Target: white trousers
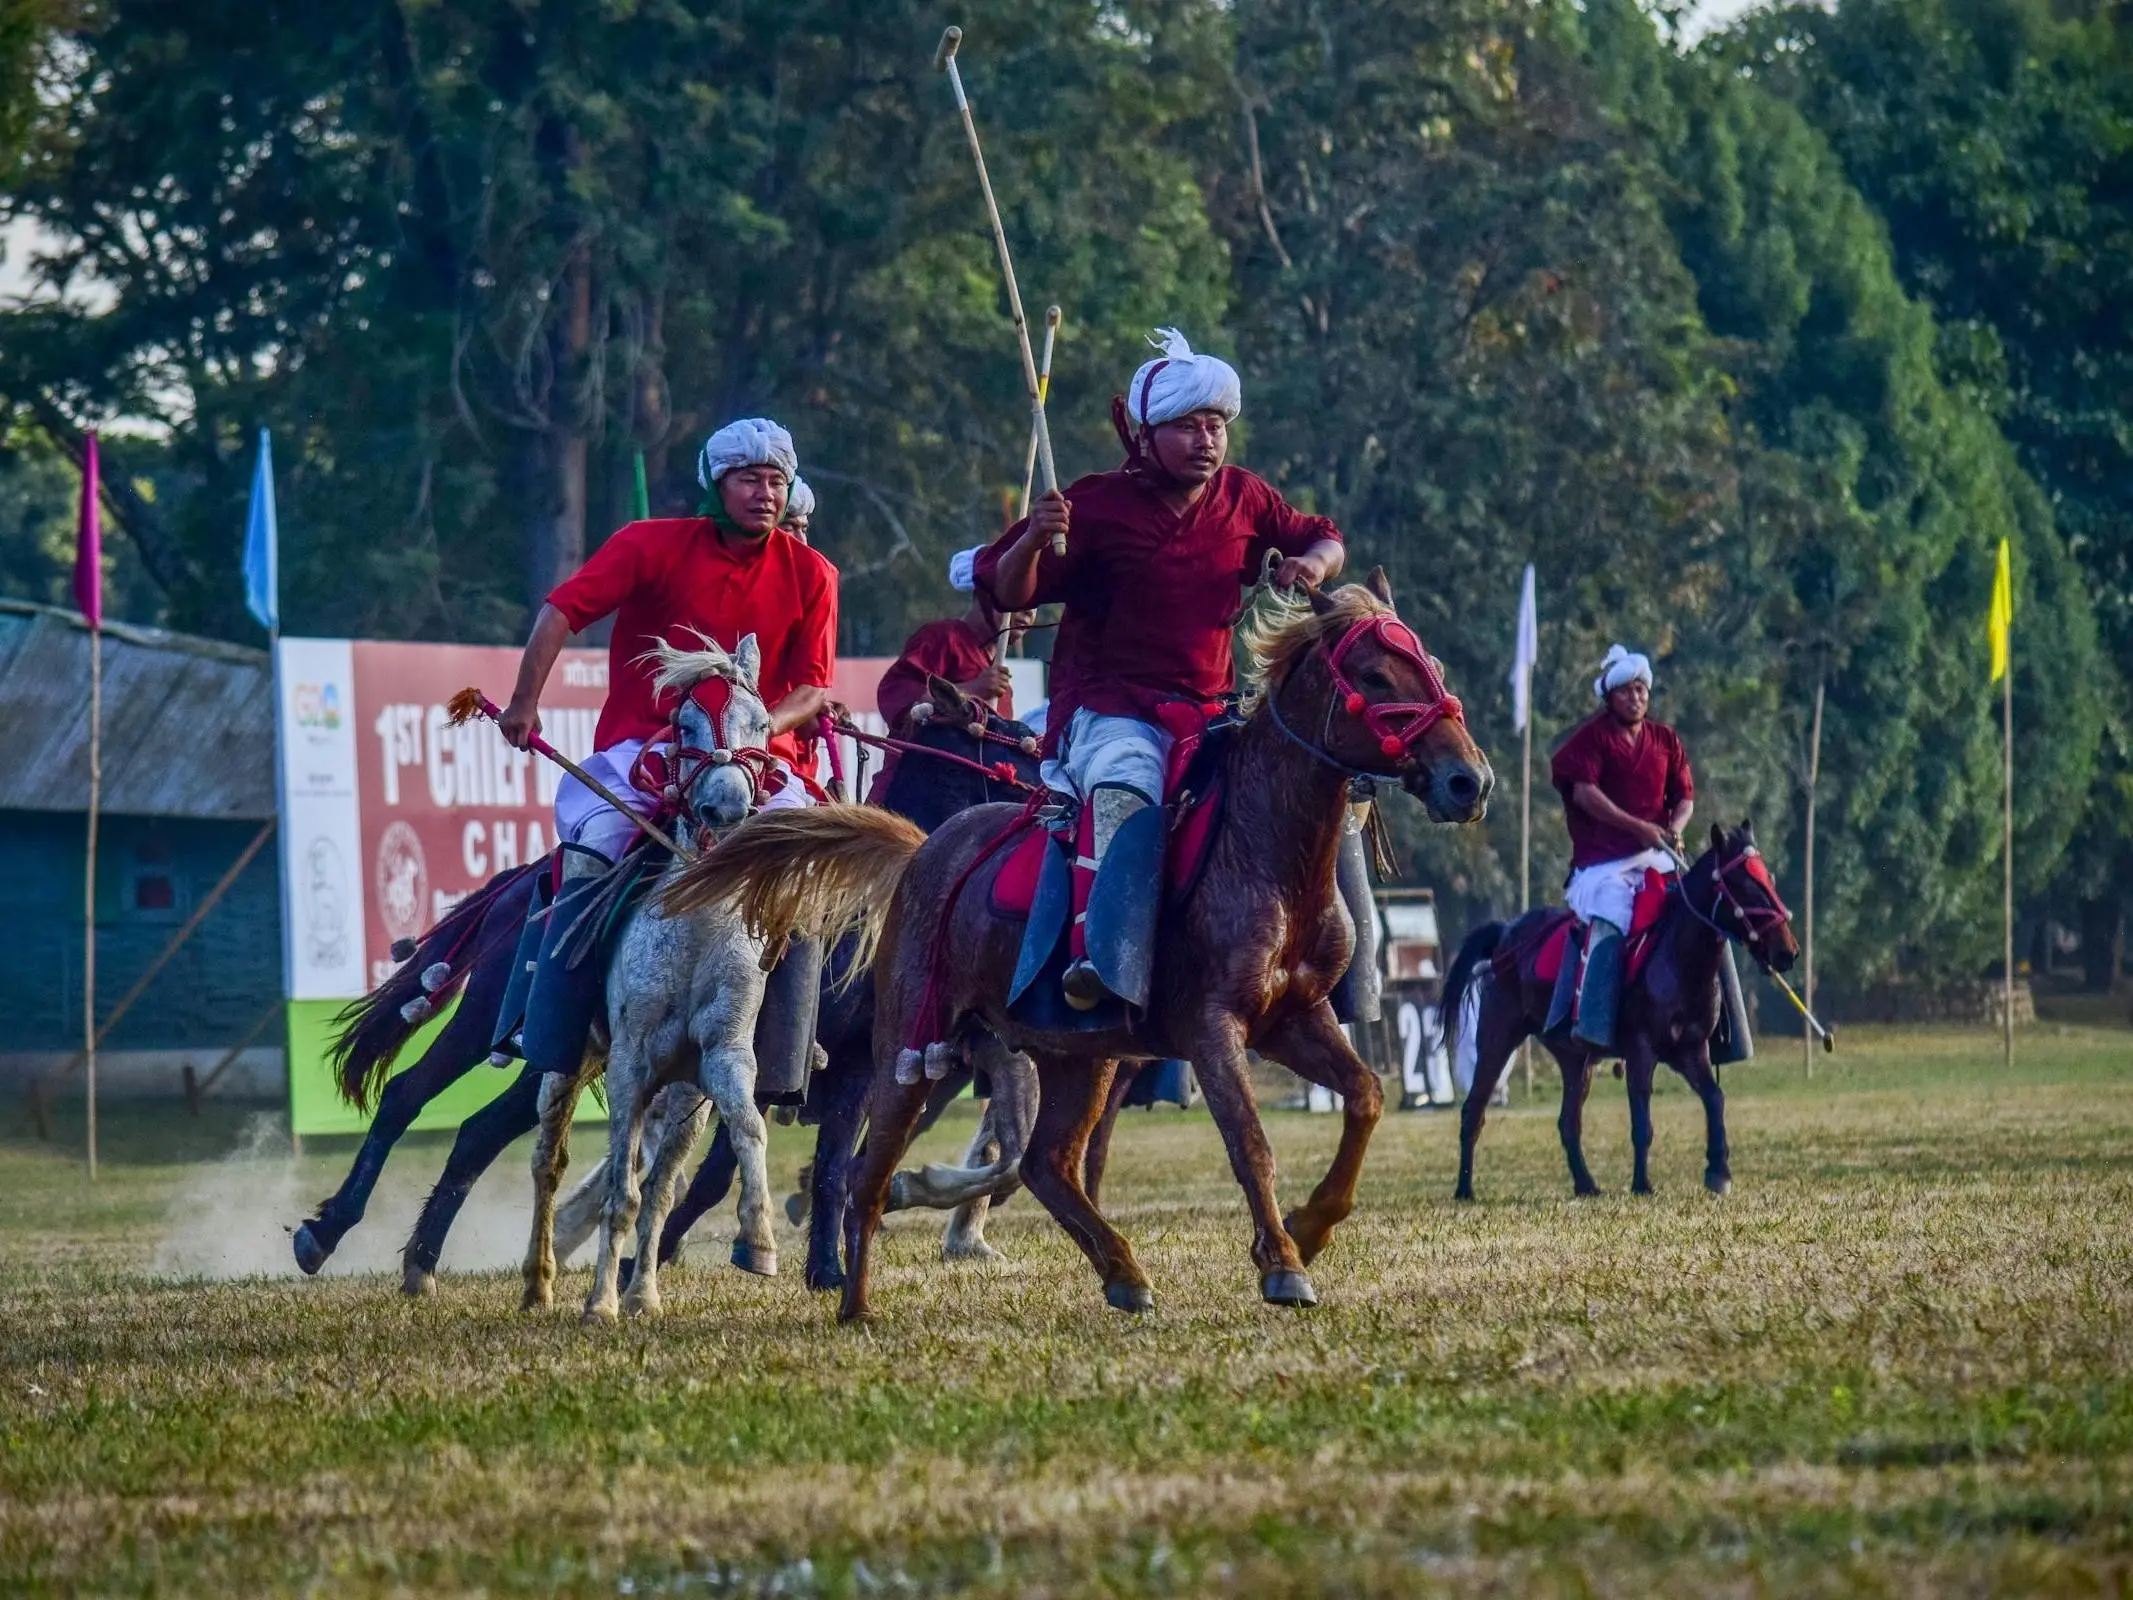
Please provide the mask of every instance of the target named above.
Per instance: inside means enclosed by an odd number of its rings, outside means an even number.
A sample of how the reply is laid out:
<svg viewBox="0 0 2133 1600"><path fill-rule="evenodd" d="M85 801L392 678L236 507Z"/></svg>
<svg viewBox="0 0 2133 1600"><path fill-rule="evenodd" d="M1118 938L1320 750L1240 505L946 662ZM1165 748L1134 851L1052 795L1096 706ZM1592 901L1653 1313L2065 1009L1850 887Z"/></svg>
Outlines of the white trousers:
<svg viewBox="0 0 2133 1600"><path fill-rule="evenodd" d="M1630 927L1635 897L1649 869L1671 874L1677 868L1671 853L1654 848L1629 857L1577 869L1568 881L1565 898L1568 908L1583 921L1606 920L1625 933Z"/></svg>
<svg viewBox="0 0 2133 1600"><path fill-rule="evenodd" d="M640 831L628 817L575 777L565 774L559 785L555 802L557 833L561 840L591 849L613 862L632 844ZM583 764L586 771L624 799L643 801L630 809L646 816L656 808L659 799L631 786L631 772L648 741L628 739L590 757ZM789 780L759 808L767 810L803 807L814 804L811 794L782 761ZM654 748L671 748L664 740Z"/></svg>
<svg viewBox="0 0 2133 1600"><path fill-rule="evenodd" d="M1087 799L1094 788L1106 785L1127 785L1157 802L1161 802L1167 763L1173 739L1159 727L1133 718L1098 714L1079 708L1067 728L1058 757L1045 763L1040 776L1049 787Z"/></svg>

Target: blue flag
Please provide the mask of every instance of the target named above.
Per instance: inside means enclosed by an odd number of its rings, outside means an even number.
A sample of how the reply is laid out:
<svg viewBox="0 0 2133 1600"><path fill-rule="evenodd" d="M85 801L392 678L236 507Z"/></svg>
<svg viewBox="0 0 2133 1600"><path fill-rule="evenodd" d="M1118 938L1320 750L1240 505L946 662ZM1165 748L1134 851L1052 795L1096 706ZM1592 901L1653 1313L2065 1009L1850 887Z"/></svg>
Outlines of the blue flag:
<svg viewBox="0 0 2133 1600"><path fill-rule="evenodd" d="M271 633L278 631L278 539L270 439L268 431L262 427L248 514L243 562L247 610Z"/></svg>

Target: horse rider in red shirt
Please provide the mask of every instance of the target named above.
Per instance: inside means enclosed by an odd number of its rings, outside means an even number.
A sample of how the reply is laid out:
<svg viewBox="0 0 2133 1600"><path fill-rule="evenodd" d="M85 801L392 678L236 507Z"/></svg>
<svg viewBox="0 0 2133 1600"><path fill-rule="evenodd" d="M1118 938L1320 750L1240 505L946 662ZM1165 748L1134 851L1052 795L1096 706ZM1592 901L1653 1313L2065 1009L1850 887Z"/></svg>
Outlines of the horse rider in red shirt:
<svg viewBox="0 0 2133 1600"><path fill-rule="evenodd" d="M1011 675L1003 657L1010 641L1019 637L1028 620L1026 614L1003 615L975 584L973 566L980 547L958 552L949 561L948 576L951 587L971 597L964 615L928 622L913 633L878 684L876 706L891 736L909 738L913 709L928 700L928 678L937 677L951 682L966 696L1006 719L1014 716ZM899 761L899 753L892 751L870 789L869 800L877 800L885 791Z"/></svg>
<svg viewBox="0 0 2133 1600"><path fill-rule="evenodd" d="M1586 926L1583 965L1565 956L1544 1032L1558 1035L1567 1023L1574 1037L1602 1052L1612 1050L1622 983L1624 936L1631 924L1635 900L1649 870L1673 876L1684 858L1683 835L1694 808L1694 781L1685 746L1675 730L1648 717L1653 672L1648 658L1617 643L1609 650L1593 688L1602 708L1570 734L1552 758L1552 780L1564 800L1573 850L1565 903ZM1731 1034L1730 1050L1719 1059L1744 1059L1750 1050L1730 943L1722 947L1721 978L1726 994L1720 1032Z"/></svg>
<svg viewBox="0 0 2133 1600"><path fill-rule="evenodd" d="M811 804L809 736L829 704L837 632L838 581L835 566L783 526L798 465L791 435L772 420L751 417L711 434L698 459L698 477L706 497L696 517L633 521L614 533L539 609L500 728L507 742L522 750L540 726L539 694L569 636L612 614L615 620L609 648L609 690L585 769L644 814L655 810L660 798L633 785L639 754L666 741L673 706L655 690L656 665L645 658L656 641L682 642L699 633L731 652L752 634L760 651L758 691L772 718L769 746L784 776L761 803L766 809ZM553 962L558 935L575 921L564 902L581 900L638 835L634 822L576 778L564 777L556 796L557 832L564 865L554 913L529 926L535 980L519 1005L507 994L501 1031L508 1035L524 1010L523 1038L499 1043L522 1043L527 1060L549 1072L574 1072L602 996L601 962ZM797 1083L792 1053L765 1052L765 1029L758 1027L759 1098L783 1099L804 1088L820 951L797 940L765 991L764 1018L797 1010L781 1031L797 1031Z"/></svg>
<svg viewBox="0 0 2133 1600"><path fill-rule="evenodd" d="M1001 612L1063 602L1051 663L1045 782L1088 808L1087 849L1075 859L1075 918L1062 986L1069 1006L1087 1011L1109 994L1142 1006L1147 993L1119 993L1113 949L1147 950L1161 904L1161 799L1172 737L1157 719L1165 703L1204 705L1233 690L1231 631L1267 552L1278 552L1277 586L1326 583L1341 570L1344 554L1340 531L1327 519L1299 513L1266 481L1226 462L1229 425L1241 411L1241 381L1228 362L1193 351L1181 333L1165 329L1152 342L1163 353L1137 370L1127 394L1114 399L1112 416L1128 458L1118 470L1094 474L1047 495L976 559L976 584ZM1092 898L1117 925L1092 942L1087 925ZM1103 869L1122 836L1132 840L1123 865L1107 876Z"/></svg>

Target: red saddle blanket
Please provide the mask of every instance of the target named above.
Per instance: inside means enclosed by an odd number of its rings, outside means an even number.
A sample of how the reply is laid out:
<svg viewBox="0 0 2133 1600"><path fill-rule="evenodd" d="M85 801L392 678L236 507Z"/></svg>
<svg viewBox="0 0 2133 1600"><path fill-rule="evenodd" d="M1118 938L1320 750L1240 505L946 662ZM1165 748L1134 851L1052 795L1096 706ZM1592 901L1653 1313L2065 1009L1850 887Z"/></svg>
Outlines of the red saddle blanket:
<svg viewBox="0 0 2133 1600"><path fill-rule="evenodd" d="M1635 896L1628 938L1625 984L1636 981L1647 962L1655 941L1650 936L1664 909L1672 878L1648 868L1645 880ZM1534 973L1543 981L1553 982L1559 975L1575 918L1567 909L1557 909L1539 934ZM1522 952L1514 950L1507 953L1515 963Z"/></svg>
<svg viewBox="0 0 2133 1600"><path fill-rule="evenodd" d="M1227 709L1218 703L1171 702L1158 708L1157 721L1174 739L1166 767L1164 801L1170 812L1164 863L1166 895L1176 900L1190 891L1204 865L1220 818L1222 796L1217 764L1207 763L1198 791L1188 792L1184 786L1215 719ZM1003 916L1026 918L1032 908L1046 848L1062 836L1034 823L1015 844L992 883L991 904Z"/></svg>

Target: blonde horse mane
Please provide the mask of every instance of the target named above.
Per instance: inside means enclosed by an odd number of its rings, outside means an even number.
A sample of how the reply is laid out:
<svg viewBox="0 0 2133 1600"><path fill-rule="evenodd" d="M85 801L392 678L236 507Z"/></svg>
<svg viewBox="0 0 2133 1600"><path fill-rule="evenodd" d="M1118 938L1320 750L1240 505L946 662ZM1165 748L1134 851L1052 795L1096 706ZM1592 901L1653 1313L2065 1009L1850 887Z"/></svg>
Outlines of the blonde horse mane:
<svg viewBox="0 0 2133 1600"><path fill-rule="evenodd" d="M1284 681L1311 648L1373 615L1393 615L1393 608L1359 584L1348 584L1330 592L1328 609L1315 609L1307 596L1269 588L1246 619L1240 633L1246 659L1244 709L1253 711L1270 690Z"/></svg>
<svg viewBox="0 0 2133 1600"><path fill-rule="evenodd" d="M691 650L672 645L664 638L656 639L651 649L637 659L641 662L656 662L658 666L654 687L657 694L663 697L671 693L686 694L697 685L711 678L719 678L753 694L753 690L733 656L706 634L690 628L702 647Z"/></svg>

